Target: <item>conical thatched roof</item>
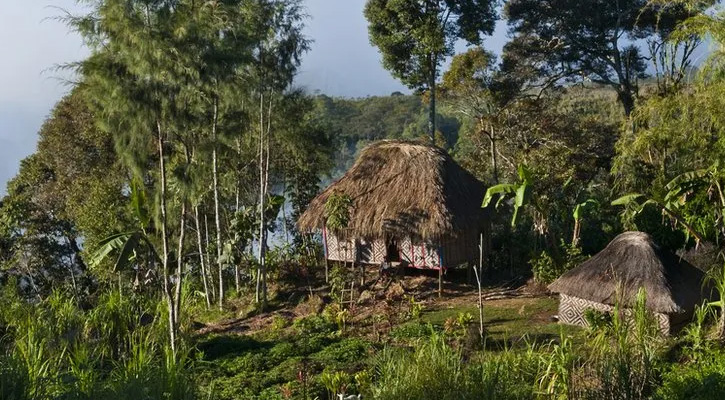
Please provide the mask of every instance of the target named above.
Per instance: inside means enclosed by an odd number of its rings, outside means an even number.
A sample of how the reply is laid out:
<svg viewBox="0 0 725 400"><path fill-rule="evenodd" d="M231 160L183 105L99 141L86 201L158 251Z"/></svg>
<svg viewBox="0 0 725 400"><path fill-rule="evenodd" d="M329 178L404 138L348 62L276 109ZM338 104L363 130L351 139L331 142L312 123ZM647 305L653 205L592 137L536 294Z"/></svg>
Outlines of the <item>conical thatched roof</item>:
<svg viewBox="0 0 725 400"><path fill-rule="evenodd" d="M664 313L681 313L693 309L702 299L702 283L704 276L703 272L657 245L648 234L641 232L626 232L618 236L603 250L580 265L564 274L548 287L551 291L611 305L617 300L618 285L623 305L632 306L635 300L637 292L641 286L646 290L648 310Z"/></svg>
<svg viewBox="0 0 725 400"><path fill-rule="evenodd" d="M481 205L486 188L471 174L458 165L444 150L433 146L416 142L394 141L375 142L365 148L351 169L314 199L299 219L298 226L302 231L311 231L322 228L326 224L325 204L329 196L336 191L353 199L350 222L345 234L352 237L379 238L390 236L403 237L407 236L428 241L435 241L448 237L453 237L466 229L477 229L481 226L484 215Z"/></svg>

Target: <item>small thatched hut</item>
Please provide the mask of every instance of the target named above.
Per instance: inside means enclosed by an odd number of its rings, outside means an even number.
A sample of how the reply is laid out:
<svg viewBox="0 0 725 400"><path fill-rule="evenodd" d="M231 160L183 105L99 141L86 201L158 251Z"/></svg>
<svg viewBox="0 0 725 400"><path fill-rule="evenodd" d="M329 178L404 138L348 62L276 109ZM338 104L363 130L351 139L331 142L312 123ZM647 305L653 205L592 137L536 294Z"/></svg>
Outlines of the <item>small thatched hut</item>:
<svg viewBox="0 0 725 400"><path fill-rule="evenodd" d="M591 309L607 312L612 310L617 299L624 308L634 305L639 288L644 288L646 292L646 307L656 315L663 333L675 330L690 319L694 309L703 299L703 272L656 244L648 234L641 232L626 232L618 236L603 250L580 265L564 274L549 286L550 291L560 293L559 321L563 323L586 326L585 311Z"/></svg>
<svg viewBox="0 0 725 400"><path fill-rule="evenodd" d="M359 264L379 264L385 260L398 260L411 267L430 269L444 269L466 263L478 263L478 238L485 225L485 210L480 208L485 192L484 185L460 166L442 149L424 143L386 140L374 143L365 148L351 169L314 199L299 219L298 226L302 231L321 231L327 260L353 262ZM349 223L343 232L331 232L326 226L325 204L332 193L346 194L352 201Z"/></svg>

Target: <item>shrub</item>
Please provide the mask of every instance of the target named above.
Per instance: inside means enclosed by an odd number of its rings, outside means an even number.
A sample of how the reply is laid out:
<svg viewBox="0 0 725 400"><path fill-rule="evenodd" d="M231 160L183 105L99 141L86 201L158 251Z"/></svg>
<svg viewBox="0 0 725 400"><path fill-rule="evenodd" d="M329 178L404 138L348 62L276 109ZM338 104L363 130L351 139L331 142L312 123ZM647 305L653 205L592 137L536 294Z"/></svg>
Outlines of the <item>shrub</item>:
<svg viewBox="0 0 725 400"><path fill-rule="evenodd" d="M565 272L575 267L587 259L587 256L582 254L581 248L562 242L561 246L564 251L564 258L561 260L557 260L551 257L546 251L542 251L539 255L532 258L529 262L532 268L534 281L540 284L548 284L554 281Z"/></svg>
<svg viewBox="0 0 725 400"><path fill-rule="evenodd" d="M530 266L531 264L534 280L538 283L543 284L547 284L552 282L561 275L561 269L556 264L554 260L546 251L542 251L538 256L532 258L529 262Z"/></svg>
<svg viewBox="0 0 725 400"><path fill-rule="evenodd" d="M365 361L367 354L371 344L363 339L355 338L344 339L327 347L317 353L311 356L312 359L329 368L340 369L353 369L359 364Z"/></svg>
<svg viewBox="0 0 725 400"><path fill-rule="evenodd" d="M395 327L390 333L390 337L401 340L410 339L416 339L428 337L434 332L435 328L431 324L427 324L417 321L412 321Z"/></svg>
<svg viewBox="0 0 725 400"><path fill-rule="evenodd" d="M699 358L697 362L691 362L683 365L673 364L671 368L663 374L662 383L656 392L654 398L665 400L710 400L721 399L725 390L725 352L719 349L711 351Z"/></svg>
<svg viewBox="0 0 725 400"><path fill-rule="evenodd" d="M324 317L319 315L312 315L295 320L293 324L294 329L301 335L329 334L334 332L336 327L335 324Z"/></svg>

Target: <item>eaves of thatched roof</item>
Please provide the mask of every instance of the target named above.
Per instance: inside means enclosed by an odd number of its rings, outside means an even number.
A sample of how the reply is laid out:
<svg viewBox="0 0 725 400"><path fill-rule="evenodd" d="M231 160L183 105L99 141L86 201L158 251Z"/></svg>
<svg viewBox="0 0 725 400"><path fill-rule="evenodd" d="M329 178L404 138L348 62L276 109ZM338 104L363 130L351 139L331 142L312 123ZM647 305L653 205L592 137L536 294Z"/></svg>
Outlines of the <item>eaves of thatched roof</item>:
<svg viewBox="0 0 725 400"><path fill-rule="evenodd" d="M298 220L298 227L303 231L311 231L323 228L326 222L325 204L329 196L336 192L349 196L353 203L350 213L351 217L344 234L351 237L380 238L391 236L400 237L406 236L433 242L447 238L456 237L458 233L470 229L480 229L486 212L480 208L485 191L484 185L459 165L443 149L417 142L383 140L372 144L365 148L351 169L314 199Z"/></svg>
<svg viewBox="0 0 725 400"><path fill-rule="evenodd" d="M619 300L623 306L632 306L636 298L636 294L640 288L645 288L647 308L653 311L670 314L690 311L702 301L704 273L680 258L656 244L648 234L641 232L626 232L616 237L606 248L577 267L567 272L548 287L552 291L600 303L612 305Z"/></svg>

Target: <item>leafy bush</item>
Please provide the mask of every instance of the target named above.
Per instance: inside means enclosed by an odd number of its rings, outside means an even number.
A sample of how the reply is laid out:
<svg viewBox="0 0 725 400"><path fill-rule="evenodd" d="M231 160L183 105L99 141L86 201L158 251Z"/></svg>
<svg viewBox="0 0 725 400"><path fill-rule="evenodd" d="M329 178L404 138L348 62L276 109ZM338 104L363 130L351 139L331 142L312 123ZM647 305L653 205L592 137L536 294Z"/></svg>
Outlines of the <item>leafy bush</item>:
<svg viewBox="0 0 725 400"><path fill-rule="evenodd" d="M329 334L334 332L336 328L335 324L324 317L319 315L311 315L296 320L292 323L294 328L301 336L320 334Z"/></svg>
<svg viewBox="0 0 725 400"><path fill-rule="evenodd" d="M349 290L349 284L352 279L350 271L345 265L336 264L331 270L329 278L330 288L330 295L335 303L339 303L343 301L342 295L343 291L347 286Z"/></svg>
<svg viewBox="0 0 725 400"><path fill-rule="evenodd" d="M671 368L663 374L662 383L655 393L655 398L665 400L683 400L687 399L698 400L710 400L721 399L725 390L725 351L717 349L703 356L696 362L691 362L683 365L673 364Z"/></svg>
<svg viewBox="0 0 725 400"><path fill-rule="evenodd" d="M542 251L538 256L532 258L529 262L530 266L531 264L534 280L538 283L543 284L547 284L552 282L561 275L562 269L556 264L554 260L546 251Z"/></svg>
<svg viewBox="0 0 725 400"><path fill-rule="evenodd" d="M311 359L328 368L339 369L354 369L366 361L371 344L365 340L358 338L345 339L326 347L322 350L311 356Z"/></svg>
<svg viewBox="0 0 725 400"><path fill-rule="evenodd" d="M544 284L548 284L552 282L567 271L575 267L586 260L586 256L582 254L581 248L562 242L561 246L564 252L564 256L563 260L557 260L550 256L546 251L542 251L539 255L532 258L528 263L531 265L534 279L537 283Z"/></svg>
<svg viewBox="0 0 725 400"><path fill-rule="evenodd" d="M429 337L436 329L430 324L423 323L418 321L412 321L395 327L390 333L389 336L393 338L401 340L406 339L416 339Z"/></svg>

